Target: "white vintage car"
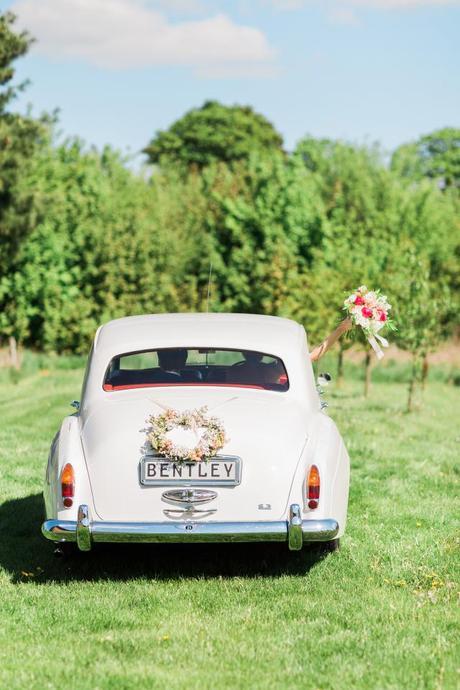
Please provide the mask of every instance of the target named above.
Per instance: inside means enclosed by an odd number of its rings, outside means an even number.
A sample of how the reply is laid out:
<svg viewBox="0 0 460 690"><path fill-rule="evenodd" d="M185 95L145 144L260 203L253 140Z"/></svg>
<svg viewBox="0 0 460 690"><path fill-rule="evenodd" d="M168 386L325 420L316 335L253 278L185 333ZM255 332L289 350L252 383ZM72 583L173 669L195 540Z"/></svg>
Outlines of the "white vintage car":
<svg viewBox="0 0 460 690"><path fill-rule="evenodd" d="M78 411L64 419L50 449L44 491L47 518L42 527L43 536L59 545L76 544L81 551L89 551L95 542L286 542L291 551L311 542L320 542L333 551L345 529L349 483L349 457L334 422L324 413L314 378L304 328L292 320L261 315L204 313L133 316L112 321L98 328L88 362ZM159 454L148 440L148 418L171 409L181 412L204 407L224 424L226 440L220 452L203 462L179 462ZM200 435L200 428L170 430L170 435Z"/></svg>

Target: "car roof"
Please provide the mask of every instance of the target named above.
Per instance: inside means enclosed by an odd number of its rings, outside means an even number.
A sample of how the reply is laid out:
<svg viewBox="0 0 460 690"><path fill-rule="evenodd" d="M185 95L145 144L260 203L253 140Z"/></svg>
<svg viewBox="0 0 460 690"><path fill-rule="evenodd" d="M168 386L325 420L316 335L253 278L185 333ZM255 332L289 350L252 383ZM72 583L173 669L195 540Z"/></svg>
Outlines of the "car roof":
<svg viewBox="0 0 460 690"><path fill-rule="evenodd" d="M83 406L86 410L94 403L109 403L112 394L103 391L104 377L111 359L122 354L160 348L201 347L257 351L276 356L282 359L289 375L289 390L279 398L280 402L285 399L296 399L302 404L312 409L317 409L317 397L305 330L300 324L285 318L253 314L215 313L177 313L126 317L109 322L98 329L89 360L83 388ZM276 395L268 390L267 395Z"/></svg>
<svg viewBox="0 0 460 690"><path fill-rule="evenodd" d="M116 355L137 350L180 346L187 347L200 346L249 349L267 352L271 354L280 354L286 347L298 345L304 333L303 327L294 321L279 317L251 314L221 313L170 313L135 316L113 320L100 327L96 335L94 346L94 352Z"/></svg>

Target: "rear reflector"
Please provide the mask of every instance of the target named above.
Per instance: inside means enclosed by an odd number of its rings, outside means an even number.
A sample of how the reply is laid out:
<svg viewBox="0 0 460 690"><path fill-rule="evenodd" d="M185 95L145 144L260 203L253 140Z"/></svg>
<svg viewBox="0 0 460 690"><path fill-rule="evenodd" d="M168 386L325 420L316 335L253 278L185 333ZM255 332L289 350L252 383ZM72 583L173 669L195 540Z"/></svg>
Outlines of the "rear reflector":
<svg viewBox="0 0 460 690"><path fill-rule="evenodd" d="M312 465L308 473L307 482L307 489L306 493L308 502L308 506L310 509L314 509L318 507L318 505L320 494L320 478L319 471L316 465Z"/></svg>
<svg viewBox="0 0 460 690"><path fill-rule="evenodd" d="M65 507L71 507L73 503L75 484L74 471L72 465L68 462L63 468L61 474L61 494L63 499L63 503Z"/></svg>

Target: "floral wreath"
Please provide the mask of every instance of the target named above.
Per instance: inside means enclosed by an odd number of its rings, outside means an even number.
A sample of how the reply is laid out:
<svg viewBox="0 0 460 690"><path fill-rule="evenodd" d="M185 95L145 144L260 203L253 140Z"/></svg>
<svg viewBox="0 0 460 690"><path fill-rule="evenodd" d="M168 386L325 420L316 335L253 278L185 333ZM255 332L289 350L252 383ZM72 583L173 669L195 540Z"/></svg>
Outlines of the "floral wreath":
<svg viewBox="0 0 460 690"><path fill-rule="evenodd" d="M224 445L227 441L223 423L219 418L207 415L207 406L191 410L187 410L182 412L169 408L164 412L157 415L151 415L147 420L151 426L148 432L147 436L152 446L159 454L178 462L197 462L206 461L213 457ZM170 439L166 438L166 434L176 428L190 429L196 433L199 428L205 430L195 447L191 448L175 444Z"/></svg>

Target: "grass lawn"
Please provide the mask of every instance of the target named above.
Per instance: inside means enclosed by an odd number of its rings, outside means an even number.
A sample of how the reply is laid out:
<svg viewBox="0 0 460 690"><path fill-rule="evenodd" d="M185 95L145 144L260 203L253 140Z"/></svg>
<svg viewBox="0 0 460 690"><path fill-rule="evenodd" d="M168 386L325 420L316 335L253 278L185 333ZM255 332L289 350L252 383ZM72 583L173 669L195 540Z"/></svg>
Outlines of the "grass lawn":
<svg viewBox="0 0 460 690"><path fill-rule="evenodd" d="M42 511L41 487L49 444L61 418L71 410L67 402L79 396L81 369L31 373L17 383L0 384L0 687L5 690L59 688L84 689L305 688L422 690L459 687L458 524L459 388L434 381L427 389L424 410L410 415L403 413L407 388L401 383L376 383L367 402L361 397L361 382L346 382L343 389L329 392L330 413L337 421L351 453L352 477L348 527L339 552L322 559L314 549L291 554L284 545L170 546L107 546L69 560L54 559L51 546L39 534Z"/></svg>

